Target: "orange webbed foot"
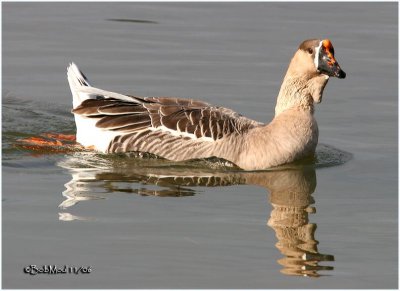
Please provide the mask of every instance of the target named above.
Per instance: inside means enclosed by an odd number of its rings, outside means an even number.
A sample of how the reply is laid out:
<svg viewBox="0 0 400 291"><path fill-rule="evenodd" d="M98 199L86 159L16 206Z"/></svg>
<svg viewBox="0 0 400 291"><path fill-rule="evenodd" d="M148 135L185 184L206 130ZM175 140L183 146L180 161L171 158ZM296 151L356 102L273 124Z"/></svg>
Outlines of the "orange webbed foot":
<svg viewBox="0 0 400 291"><path fill-rule="evenodd" d="M74 142L76 141L76 135L66 134L48 133L42 133L44 134L40 135L48 138L60 140Z"/></svg>
<svg viewBox="0 0 400 291"><path fill-rule="evenodd" d="M40 152L44 154L49 153L65 153L84 149L80 144L76 143L76 139L75 135L66 134L48 133L44 133L37 137L33 137L18 139L15 145L17 147L37 152Z"/></svg>

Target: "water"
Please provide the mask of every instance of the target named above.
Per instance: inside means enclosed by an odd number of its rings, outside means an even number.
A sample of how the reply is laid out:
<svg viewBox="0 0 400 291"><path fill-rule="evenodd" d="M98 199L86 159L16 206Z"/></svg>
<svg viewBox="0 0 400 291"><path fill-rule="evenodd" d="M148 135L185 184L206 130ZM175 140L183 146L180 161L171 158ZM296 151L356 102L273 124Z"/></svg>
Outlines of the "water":
<svg viewBox="0 0 400 291"><path fill-rule="evenodd" d="M2 195L3 225L3 288L380 288L398 288L398 199L397 178L398 48L397 3L58 3L3 3L3 97L2 101L3 181ZM152 158L142 159L117 155L107 156L86 152L55 153L32 151L15 146L16 140L46 132L74 133L74 123L70 114L71 100L65 69L70 60L76 62L94 85L114 91L147 96L174 96L195 98L231 108L251 118L262 121L271 120L277 92L291 56L300 42L311 37L329 37L335 47L336 56L347 76L345 80L332 79L327 86L322 103L315 108L320 131L320 143L315 160L282 167L268 171L246 173L220 161L201 161L179 164ZM30 265L91 266L91 274L38 275L32 276L23 273L23 268Z"/></svg>

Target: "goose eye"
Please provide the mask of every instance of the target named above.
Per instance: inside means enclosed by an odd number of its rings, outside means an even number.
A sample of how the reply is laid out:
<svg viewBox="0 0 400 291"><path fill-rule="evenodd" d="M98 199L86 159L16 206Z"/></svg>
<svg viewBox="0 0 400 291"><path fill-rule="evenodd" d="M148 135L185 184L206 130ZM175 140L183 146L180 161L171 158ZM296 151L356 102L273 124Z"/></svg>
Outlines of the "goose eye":
<svg viewBox="0 0 400 291"><path fill-rule="evenodd" d="M312 48L308 48L307 51L310 55L311 54L313 53L313 49Z"/></svg>

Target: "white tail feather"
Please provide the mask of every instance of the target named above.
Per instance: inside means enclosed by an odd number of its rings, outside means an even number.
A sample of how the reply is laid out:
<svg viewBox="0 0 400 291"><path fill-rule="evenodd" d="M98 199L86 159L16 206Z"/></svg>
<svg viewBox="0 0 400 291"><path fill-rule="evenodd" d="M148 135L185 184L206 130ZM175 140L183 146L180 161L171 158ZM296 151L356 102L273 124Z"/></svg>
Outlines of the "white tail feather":
<svg viewBox="0 0 400 291"><path fill-rule="evenodd" d="M73 108L75 108L81 104L84 100L97 98L95 97L99 96L103 96L105 98L114 98L129 101L131 102L135 100L128 96L121 94L100 89L91 86L85 76L73 62L68 67L67 71L68 79L71 90L73 97Z"/></svg>
<svg viewBox="0 0 400 291"><path fill-rule="evenodd" d="M68 66L67 71L68 81L69 83L73 98L73 108L75 108L81 104L84 100L92 98L89 94L85 93L80 90L81 87L91 87L87 79L84 75L74 63L72 63Z"/></svg>
<svg viewBox="0 0 400 291"><path fill-rule="evenodd" d="M75 119L77 131L76 136L77 142L86 147L90 147L102 152L106 152L110 142L116 136L122 134L117 132L101 129L96 126L97 119L93 118L86 118L75 113ZM130 101L134 100L133 98L120 94L99 89L91 86L85 76L73 62L68 66L67 71L68 79L73 98L73 108L77 107L84 101L88 99L94 99L102 95L105 98L115 98Z"/></svg>
<svg viewBox="0 0 400 291"><path fill-rule="evenodd" d="M100 89L99 88L91 87L80 86L79 88L78 86L79 92L91 95L92 96L102 96L105 98L114 98L131 102L135 102L135 99L126 95L121 94L113 92Z"/></svg>

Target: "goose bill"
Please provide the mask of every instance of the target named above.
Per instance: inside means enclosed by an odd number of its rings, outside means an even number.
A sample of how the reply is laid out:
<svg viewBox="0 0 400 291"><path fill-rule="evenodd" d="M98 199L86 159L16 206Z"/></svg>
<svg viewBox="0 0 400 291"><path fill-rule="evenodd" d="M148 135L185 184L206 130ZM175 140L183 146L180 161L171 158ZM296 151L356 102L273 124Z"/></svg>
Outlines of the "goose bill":
<svg viewBox="0 0 400 291"><path fill-rule="evenodd" d="M342 79L346 77L346 73L341 69L338 63L334 57L334 49L330 41L328 40L323 40L320 48L318 62L318 71L322 73L332 77L336 77Z"/></svg>

